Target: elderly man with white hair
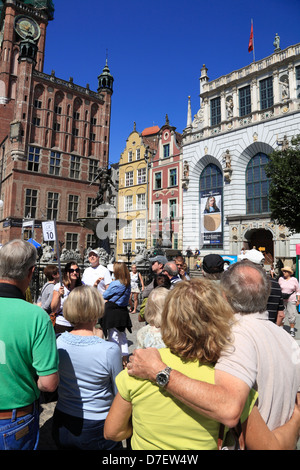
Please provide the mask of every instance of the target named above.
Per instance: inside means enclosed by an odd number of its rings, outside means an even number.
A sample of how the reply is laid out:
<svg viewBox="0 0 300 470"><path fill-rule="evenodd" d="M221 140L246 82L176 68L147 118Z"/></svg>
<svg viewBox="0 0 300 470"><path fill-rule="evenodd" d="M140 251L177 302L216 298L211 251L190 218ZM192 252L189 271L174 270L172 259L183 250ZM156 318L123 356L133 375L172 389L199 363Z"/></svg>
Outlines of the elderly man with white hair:
<svg viewBox="0 0 300 470"><path fill-rule="evenodd" d="M282 293L280 284L274 278L270 277L271 286L271 290L267 305L267 309L269 316L269 320L275 323L279 326L283 326L285 318L285 311ZM239 258L242 260L247 260L252 262L257 265L264 266L265 259L263 254L259 251L255 249L251 249L240 255ZM291 335L294 336L294 332L295 331L291 330Z"/></svg>
<svg viewBox="0 0 300 470"><path fill-rule="evenodd" d="M40 307L26 301L25 294L31 280L35 268L37 251L35 247L29 243L22 240L14 240L4 245L0 251L0 382L1 386L0 401L0 450L33 450L37 449L39 437L39 402L40 391L49 392L55 391L58 384L58 357L55 334L49 315Z"/></svg>

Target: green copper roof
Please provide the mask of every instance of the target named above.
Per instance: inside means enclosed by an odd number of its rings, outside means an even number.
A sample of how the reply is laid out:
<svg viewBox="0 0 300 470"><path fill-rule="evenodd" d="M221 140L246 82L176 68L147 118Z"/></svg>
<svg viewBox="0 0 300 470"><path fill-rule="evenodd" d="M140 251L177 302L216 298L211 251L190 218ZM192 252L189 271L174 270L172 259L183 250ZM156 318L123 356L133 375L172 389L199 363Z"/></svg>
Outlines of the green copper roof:
<svg viewBox="0 0 300 470"><path fill-rule="evenodd" d="M47 10L48 16L51 21L54 17L54 5L52 0L20 0L22 3L30 5L34 7L34 8ZM5 0L0 0L0 16L2 11Z"/></svg>

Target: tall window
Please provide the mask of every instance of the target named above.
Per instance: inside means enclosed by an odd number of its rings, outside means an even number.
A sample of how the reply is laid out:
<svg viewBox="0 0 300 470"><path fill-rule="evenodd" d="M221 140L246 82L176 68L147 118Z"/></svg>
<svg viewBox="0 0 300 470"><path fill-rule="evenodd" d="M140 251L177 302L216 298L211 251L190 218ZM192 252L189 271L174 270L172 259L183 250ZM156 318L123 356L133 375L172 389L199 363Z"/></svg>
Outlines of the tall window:
<svg viewBox="0 0 300 470"><path fill-rule="evenodd" d="M140 193L142 194L137 194L137 209L145 209L146 207L146 194L144 193Z"/></svg>
<svg viewBox="0 0 300 470"><path fill-rule="evenodd" d="M127 220L127 224L124 228L124 234L123 238L126 239L126 238L128 239L132 238L132 220L128 221Z"/></svg>
<svg viewBox="0 0 300 470"><path fill-rule="evenodd" d="M26 189L25 194L25 211L24 216L27 217L31 218L35 218L37 213L37 208L38 190L34 189Z"/></svg>
<svg viewBox="0 0 300 470"><path fill-rule="evenodd" d="M261 110L263 110L269 108L273 106L273 77L269 77L265 79L260 81L260 92Z"/></svg>
<svg viewBox="0 0 300 470"><path fill-rule="evenodd" d="M87 217L91 217L94 209L95 209L97 205L95 201L94 203L94 198L90 197L88 197L87 200ZM90 246L92 245L87 245Z"/></svg>
<svg viewBox="0 0 300 470"><path fill-rule="evenodd" d="M68 221L71 222L76 222L76 221L78 217L79 197L76 195L69 195L68 204Z"/></svg>
<svg viewBox="0 0 300 470"><path fill-rule="evenodd" d="M175 199L170 199L169 202L169 215L172 219L173 218L177 217L177 200Z"/></svg>
<svg viewBox="0 0 300 470"><path fill-rule="evenodd" d="M223 244L223 226L222 209L223 187L223 178L222 171L214 164L209 164L203 170L200 177L200 234L204 249L218 248L222 248Z"/></svg>
<svg viewBox="0 0 300 470"><path fill-rule="evenodd" d="M51 151L50 158L50 166L49 171L51 175L56 175L57 177L60 173L61 158L61 154L59 152Z"/></svg>
<svg viewBox="0 0 300 470"><path fill-rule="evenodd" d="M47 218L48 220L52 220L57 219L58 215L58 209L59 197L59 193L49 192L48 191L47 208Z"/></svg>
<svg viewBox="0 0 300 470"><path fill-rule="evenodd" d="M218 192L222 190L223 186L222 172L220 170L217 166L213 164L208 164L205 168L201 174L200 181L200 191L218 191Z"/></svg>
<svg viewBox="0 0 300 470"><path fill-rule="evenodd" d="M146 168L141 168L137 170L137 184L142 184L146 182Z"/></svg>
<svg viewBox="0 0 300 470"><path fill-rule="evenodd" d="M268 162L268 156L262 153L257 153L250 161L247 167L246 174L246 196L247 214L265 213L269 211L269 200L268 196L269 192L269 185L270 179L266 176L265 171L265 166Z"/></svg>
<svg viewBox="0 0 300 470"><path fill-rule="evenodd" d="M28 159L27 168L29 171L38 172L39 170L39 164L40 152L40 148L34 147L29 147Z"/></svg>
<svg viewBox="0 0 300 470"><path fill-rule="evenodd" d="M169 186L176 186L177 184L177 168L172 168L174 169L170 169L169 176Z"/></svg>
<svg viewBox="0 0 300 470"><path fill-rule="evenodd" d="M247 115L251 113L251 93L250 86L247 86L240 89L239 90L239 103L240 117L246 116Z"/></svg>
<svg viewBox="0 0 300 470"><path fill-rule="evenodd" d="M161 208L161 201L156 201L158 202L154 202L154 218L155 220L160 219L161 219L162 215Z"/></svg>
<svg viewBox="0 0 300 470"><path fill-rule="evenodd" d="M220 97L216 97L218 98L213 99L210 101L211 111L211 126L214 126L220 123L221 121L221 108Z"/></svg>
<svg viewBox="0 0 300 470"><path fill-rule="evenodd" d="M69 250L76 250L78 247L78 234L76 233L66 233L66 249Z"/></svg>
<svg viewBox="0 0 300 470"><path fill-rule="evenodd" d="M136 238L145 238L145 234L146 220L144 219L137 219L136 222Z"/></svg>
<svg viewBox="0 0 300 470"><path fill-rule="evenodd" d="M161 189L162 187L162 173L160 172L156 172L154 175L154 189Z"/></svg>
<svg viewBox="0 0 300 470"><path fill-rule="evenodd" d="M299 99L300 97L300 66L297 66L296 69L296 89L297 99Z"/></svg>
<svg viewBox="0 0 300 470"><path fill-rule="evenodd" d="M127 211L133 210L133 195L129 195L124 197L124 210Z"/></svg>
<svg viewBox="0 0 300 470"><path fill-rule="evenodd" d="M170 144L167 144L163 146L163 156L164 158L168 158L170 155Z"/></svg>
<svg viewBox="0 0 300 470"><path fill-rule="evenodd" d="M92 159L90 159L89 162L89 167L88 180L90 181L94 181L97 175L98 169L98 160Z"/></svg>
<svg viewBox="0 0 300 470"><path fill-rule="evenodd" d="M126 254L131 252L131 248L132 246L131 242L123 242L123 253Z"/></svg>
<svg viewBox="0 0 300 470"><path fill-rule="evenodd" d="M79 156L71 155L70 166L70 177L72 178L79 179L80 175L80 158Z"/></svg>
<svg viewBox="0 0 300 470"><path fill-rule="evenodd" d="M133 171L130 171L125 173L125 185L126 187L134 185L133 184Z"/></svg>

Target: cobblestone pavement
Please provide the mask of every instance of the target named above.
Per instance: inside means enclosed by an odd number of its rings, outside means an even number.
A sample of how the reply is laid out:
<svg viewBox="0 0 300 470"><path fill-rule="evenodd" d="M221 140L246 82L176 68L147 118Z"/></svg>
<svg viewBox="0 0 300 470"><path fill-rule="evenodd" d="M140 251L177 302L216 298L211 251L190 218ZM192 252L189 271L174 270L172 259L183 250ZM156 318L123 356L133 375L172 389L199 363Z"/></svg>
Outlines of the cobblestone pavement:
<svg viewBox="0 0 300 470"><path fill-rule="evenodd" d="M56 402L51 402L49 403L41 403L40 408L41 411L40 416L40 431L39 450L57 450L52 438L51 434L53 413L55 408ZM145 323L138 322L138 314L131 314L131 319L133 327L131 334L127 332L127 335L129 343L129 351L131 354L135 347L136 341L136 333Z"/></svg>

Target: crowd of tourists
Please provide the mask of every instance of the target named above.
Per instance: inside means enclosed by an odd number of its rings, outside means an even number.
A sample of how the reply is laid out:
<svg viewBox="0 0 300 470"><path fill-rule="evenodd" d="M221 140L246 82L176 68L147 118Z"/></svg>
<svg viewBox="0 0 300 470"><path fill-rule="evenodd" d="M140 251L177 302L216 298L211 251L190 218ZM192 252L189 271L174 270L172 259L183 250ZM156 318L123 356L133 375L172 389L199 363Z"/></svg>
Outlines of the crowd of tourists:
<svg viewBox="0 0 300 470"><path fill-rule="evenodd" d="M248 250L240 256L240 260L225 269L224 258L215 254L206 255L201 261L202 277L190 277L184 257L180 255L171 260L160 254L151 259L152 281L146 285L135 264L129 270L125 262L119 261L108 267L101 266L98 249L92 249L89 254L90 266L82 271L74 260L66 264L61 280L57 265L48 265L44 271L46 280L36 304L25 299L34 272L37 254L34 246L22 240L12 240L0 249L0 450L38 450L40 395L55 394L56 402L53 419L52 436L58 449L102 450L119 451L125 447L134 450L169 450L274 449L291 450L296 448L300 429L300 410L297 397L300 385L300 349L294 337L300 287L291 267L283 265L282 276L277 280L267 274L263 267L263 256L258 250ZM137 315L141 325L137 335L136 349L129 355L127 333L132 331L132 315ZM289 323L288 331L283 326L285 315Z"/></svg>

